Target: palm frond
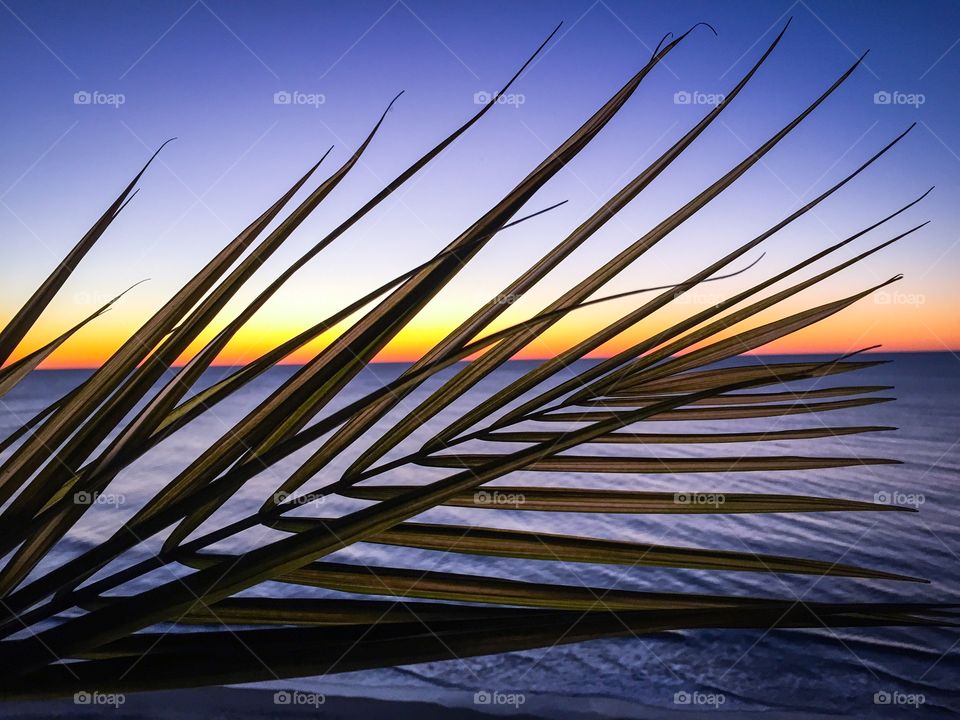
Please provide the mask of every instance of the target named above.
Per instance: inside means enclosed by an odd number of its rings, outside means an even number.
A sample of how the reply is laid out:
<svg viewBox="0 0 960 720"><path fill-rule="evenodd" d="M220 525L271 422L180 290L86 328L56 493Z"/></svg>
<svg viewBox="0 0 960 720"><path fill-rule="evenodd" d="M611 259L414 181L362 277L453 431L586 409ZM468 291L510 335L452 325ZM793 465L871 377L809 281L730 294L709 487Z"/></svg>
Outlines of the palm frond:
<svg viewBox="0 0 960 720"><path fill-rule="evenodd" d="M200 381L231 341L291 278L488 114L557 33L553 32L489 101L279 273L180 368L175 364L317 208L328 202L375 141L398 94L347 160L311 190L306 189L328 152L212 258L87 379L21 424L0 445L7 456L0 466L0 657L8 669L0 683L3 698L55 696L90 687L122 692L313 675L494 653L673 629L913 626L955 624L956 605L941 603L798 603L777 598L563 585L386 563L370 566L338 562L328 556L359 543L373 543L394 554L409 550L530 561L624 566L641 578L648 567L926 582L891 570L793 556L551 533L537 527L537 513L640 515L897 512L915 509L846 498L760 492L706 493L684 481L671 492L637 489L637 476L701 473L804 471L897 463L896 459L759 450L760 445L895 430L879 424L825 424L822 413L888 402L888 385L797 385L878 365L854 353L824 361L730 363L738 357L839 313L900 277L756 325L756 317L924 228L922 222L806 278L796 279L810 266L907 213L930 191L835 243L600 361L573 365L701 284L739 275L736 263L877 164L908 135L909 127L821 194L763 232L678 281L600 296L601 290L741 178L841 87L862 62L860 57L770 137L649 231L530 317L494 331L507 304L486 302L393 379L346 399L368 365L500 233L563 204L529 213L525 206L612 121L667 55L688 41L694 29L668 40L544 160L446 246L209 385ZM308 343L344 325L345 329L224 433L212 440L126 520L105 530L102 542L64 559L55 551L91 506L76 499L101 494L134 462L164 448L164 443ZM537 285L672 166L744 91L785 37L786 25L730 92L672 145L496 295L519 298ZM149 161L0 333L0 361L7 362L80 261L131 199ZM508 383L496 371L559 321L587 307L628 300L631 308ZM0 369L0 395L6 394L120 297L57 337ZM817 422L775 430L667 430L648 423L778 418L813 415ZM256 511L219 525L214 518L268 468L284 476ZM421 522L417 517L437 508L480 510L490 523L513 511L534 514L526 530L468 523L469 512L445 523ZM254 528L269 534L242 554L213 547ZM275 581L300 594L294 597L246 597L243 592ZM328 516L312 514L321 500L337 495L352 509ZM676 456L667 447L720 446L716 454ZM590 475L590 487L554 487L554 472L577 482ZM160 553L144 558L135 552L153 538L163 539ZM143 582L160 568L181 570L175 580ZM412 439L435 417L440 427L424 443ZM415 409L392 421L389 414L409 397ZM316 588L349 594L343 599L317 597ZM486 396L476 387L483 381L500 387ZM540 472L538 485L514 474ZM614 487L594 486L611 475L619 476ZM763 295L788 278L794 284ZM284 214L301 190L307 196Z"/></svg>

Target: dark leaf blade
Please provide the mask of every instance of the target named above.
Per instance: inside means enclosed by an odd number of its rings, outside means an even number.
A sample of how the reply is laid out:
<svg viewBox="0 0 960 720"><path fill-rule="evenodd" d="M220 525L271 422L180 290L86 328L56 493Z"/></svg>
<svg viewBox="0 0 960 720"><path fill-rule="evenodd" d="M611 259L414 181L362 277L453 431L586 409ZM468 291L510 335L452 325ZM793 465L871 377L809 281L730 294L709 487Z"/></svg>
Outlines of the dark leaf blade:
<svg viewBox="0 0 960 720"><path fill-rule="evenodd" d="M673 493L638 491L557 488L537 486L498 486L485 487L471 493L460 493L445 500L443 505L476 509L627 514L723 514L867 511L901 511L914 512L913 508L869 502L808 496L708 492L683 489ZM382 486L361 486L342 491L344 495L362 500L383 501L400 497L415 486L386 485Z"/></svg>
<svg viewBox="0 0 960 720"><path fill-rule="evenodd" d="M718 104L655 161L636 176L535 264L500 292L497 297L518 298L535 285L635 198L685 151L738 95L777 46L786 31L786 25L756 63ZM501 348L496 348L477 364L467 369L417 406L415 410L385 433L352 464L346 474L356 474L372 464L411 433L422 420L433 416L473 386L510 356L517 347L522 347L524 338L538 333L561 318L562 313L546 317L525 336L512 338ZM460 325L407 372L415 371L420 365L431 361L439 354L467 342L505 311L507 304L492 302L482 307ZM395 407L403 396L398 394L381 402L350 423L341 433L356 436L368 429L391 408ZM565 304L569 306L584 302L591 293L581 288L575 299ZM554 303L544 311L545 316L564 307L564 303ZM652 68L655 63L651 61L642 73ZM667 46L670 50L683 36ZM592 287L602 284L594 277ZM409 418L422 419L416 423Z"/></svg>
<svg viewBox="0 0 960 720"><path fill-rule="evenodd" d="M887 397L869 397L837 401L812 403L798 402L780 405L683 408L667 410L650 415L647 419L654 421L679 421L722 420L775 417L800 414L819 413L890 402L895 398ZM618 418L623 414L613 411L585 411L581 412L553 412L537 416L536 420L544 422L590 422L605 421Z"/></svg>
<svg viewBox="0 0 960 720"><path fill-rule="evenodd" d="M537 472L586 473L634 473L655 474L660 473L679 474L686 473L782 471L864 466L886 464L896 464L900 461L879 458L851 457L747 456L718 458L628 457L559 455L536 461L527 466L525 470ZM494 461L501 456L493 454L432 455L419 460L417 464L430 467L453 468L471 468L482 467Z"/></svg>
<svg viewBox="0 0 960 720"><path fill-rule="evenodd" d="M719 433L642 433L616 432L595 438L590 442L598 444L691 444L744 443L801 439L813 439L873 432L889 431L897 429L889 426L822 426L811 428L749 432ZM554 432L520 431L501 431L478 435L480 439L492 442L519 443L548 443L557 440L561 434Z"/></svg>
<svg viewBox="0 0 960 720"><path fill-rule="evenodd" d="M143 167L75 246L71 250L0 332L0 365L4 364L48 305L88 252L102 236L133 193L136 184L162 149L171 140L167 140L159 147Z"/></svg>
<svg viewBox="0 0 960 720"><path fill-rule="evenodd" d="M707 570L776 573L919 581L915 578L838 563L762 554L679 547L473 526L408 523L400 524L369 539L372 543L442 552L550 561L623 565L630 567L664 567ZM300 532L324 521L313 517L277 520L272 527L289 532Z"/></svg>
<svg viewBox="0 0 960 720"><path fill-rule="evenodd" d="M758 162L837 89L853 72L859 64L859 59L823 93L791 121L732 169L660 223L631 246L553 303L549 310L577 302L595 291L715 198ZM544 362L508 387L480 403L440 432L424 446L428 450L440 448L457 435L554 374L567 367L573 359L578 359L638 322L676 297L676 291L671 290L664 293L573 347ZM685 286L692 286L768 238L775 230L771 229L691 278ZM497 358L502 362L523 348L531 338L498 349ZM464 372L477 374L493 362L494 354L488 354ZM799 211L788 218L786 223L803 213Z"/></svg>

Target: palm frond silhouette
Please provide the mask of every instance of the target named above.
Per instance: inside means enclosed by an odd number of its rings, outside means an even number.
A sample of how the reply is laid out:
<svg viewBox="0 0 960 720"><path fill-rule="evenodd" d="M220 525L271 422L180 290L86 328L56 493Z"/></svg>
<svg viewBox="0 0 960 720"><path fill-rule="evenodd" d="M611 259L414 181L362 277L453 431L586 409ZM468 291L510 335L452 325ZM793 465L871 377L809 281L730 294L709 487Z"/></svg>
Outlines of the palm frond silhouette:
<svg viewBox="0 0 960 720"><path fill-rule="evenodd" d="M917 580L877 569L799 558L538 532L537 511L622 514L888 512L910 509L837 497L742 493L704 500L682 480L684 473L821 469L893 462L882 458L763 454L764 443L884 431L880 426L829 426L818 418L829 411L884 402L874 386L852 385L796 390L790 383L855 371L877 363L850 355L823 361L725 363L837 313L898 278L763 324L749 324L762 313L924 227L920 223L808 278L796 279L806 268L910 210L925 194L835 244L603 360L585 366L577 361L705 282L738 273L748 254L877 163L910 131L895 137L839 182L756 237L678 283L603 296L601 289L753 167L855 72L859 59L776 133L673 213L531 317L501 330L490 329L514 298L525 294L641 193L736 100L783 38L786 27L715 107L572 232L396 377L353 400L343 392L387 345L498 233L556 207L520 216L533 196L600 133L657 65L693 32L666 38L648 62L537 167L438 253L204 388L199 379L251 317L295 274L483 118L550 41L552 34L495 96L276 277L181 367L174 364L270 257L327 198L369 150L386 112L351 156L284 217L284 210L315 175L323 158L204 266L87 378L4 440L0 490L3 697L59 696L88 688L130 691L256 681L488 654L671 629L924 625L950 622L947 605L801 602L774 598L568 586L427 569L331 563L328 555L356 543L527 560L853 577L884 581ZM342 325L341 333L197 456L97 545L56 564L50 554L124 469L320 335ZM495 372L555 323L589 305L626 296L638 300L631 310L491 393L478 393L477 384L502 377ZM73 270L131 200L151 158L0 334L0 362L8 361ZM677 476L676 493L526 484L490 485L518 473L667 473ZM817 419L805 428L758 432L641 432L643 421L733 420L805 414ZM223 525L211 520L248 482L306 449L258 511ZM0 370L0 395L9 392L70 337L103 314L117 298L59 337ZM415 522L418 515L441 506L486 510L490 526ZM244 553L227 553L212 546L258 527L276 532ZM447 469L441 480L399 485L390 473L416 467ZM467 400L467 408L424 442L410 440L427 422ZM686 444L718 446L716 457L669 457L657 448ZM498 512L535 511L526 531L496 527ZM241 594L274 581L304 588L302 597ZM355 500L361 508L325 518L320 500L333 496ZM165 566L183 571L131 592L128 585ZM161 552L136 560L130 552L159 536ZM755 455L723 455L729 443L756 443ZM348 599L312 597L308 587L349 592ZM389 414L408 399L415 407L394 421ZM601 444L623 445L620 457L598 451ZM330 469L346 456L351 460L343 472ZM781 280L795 283L763 295Z"/></svg>

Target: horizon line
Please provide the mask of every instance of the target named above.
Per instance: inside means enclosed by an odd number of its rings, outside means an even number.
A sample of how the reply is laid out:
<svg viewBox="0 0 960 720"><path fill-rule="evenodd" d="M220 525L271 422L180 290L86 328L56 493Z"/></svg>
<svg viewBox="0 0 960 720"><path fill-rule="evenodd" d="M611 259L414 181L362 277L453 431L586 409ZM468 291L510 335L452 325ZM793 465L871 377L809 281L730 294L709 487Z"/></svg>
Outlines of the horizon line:
<svg viewBox="0 0 960 720"><path fill-rule="evenodd" d="M835 355L839 357L851 351L839 352L822 351L820 352L766 352L744 353L734 357L819 357ZM960 348L945 348L941 350L885 350L881 348L872 349L857 354L866 355L946 354L955 354L960 353ZM102 365L78 365L76 366L48 367L37 367L34 371L55 371L96 370ZM373 359L366 364L410 364L415 362L420 358L408 359ZM505 362L541 362L552 359L550 356L540 358L511 358ZM302 367L308 363L302 362L278 362L270 367ZM245 364L213 363L207 368L232 368L243 367ZM608 359L611 355L583 357L576 361L589 360L596 360L600 361ZM170 368L181 368L187 363L175 363ZM469 360L462 360L457 363L470 362Z"/></svg>

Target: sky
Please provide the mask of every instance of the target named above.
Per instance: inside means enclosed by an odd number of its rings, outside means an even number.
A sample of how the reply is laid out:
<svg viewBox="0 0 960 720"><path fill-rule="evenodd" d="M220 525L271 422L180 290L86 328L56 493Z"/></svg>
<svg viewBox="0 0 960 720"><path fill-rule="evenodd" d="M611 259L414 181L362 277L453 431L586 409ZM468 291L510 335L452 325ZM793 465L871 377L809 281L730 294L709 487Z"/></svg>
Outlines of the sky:
<svg viewBox="0 0 960 720"><path fill-rule="evenodd" d="M507 98L394 195L306 266L251 320L217 362L244 363L441 249L508 192L644 64L663 35L709 21L718 34L701 27L672 52L596 139L529 201L527 213L566 200L566 205L497 236L378 357L382 360L414 359L518 276L694 125L759 57L790 16L794 20L780 45L739 97L650 187L503 315L494 328L530 317L742 160L825 89L866 49L871 51L861 67L832 97L741 179L607 285L602 294L680 281L771 226L850 172L913 122L913 132L866 173L763 245L766 255L744 275L702 286L594 352L606 356L871 224L935 186L933 193L910 211L860 239L837 258L847 258L929 219L930 224L870 259L758 317L763 322L865 289L901 272L905 279L818 325L762 348L763 352L838 353L876 344L893 351L960 350L960 201L960 84L960 4L954 2L800 1L653 2L605 0L276 2L204 0L135 3L1 0L0 57L6 111L0 116L4 161L0 170L0 235L5 246L0 321L8 320L164 139L175 137L140 183L141 191L78 268L18 351L21 355L48 341L128 285L149 278L60 349L45 367L92 367L104 360L184 282L332 147L314 185L348 158L396 92L404 91L359 165L260 271L199 342L207 339L286 266L476 110L476 99L502 85L561 20L564 25ZM634 297L577 311L525 348L520 357L549 357L638 305ZM330 339L326 336L287 359L302 363ZM758 249L733 268L758 258Z"/></svg>

